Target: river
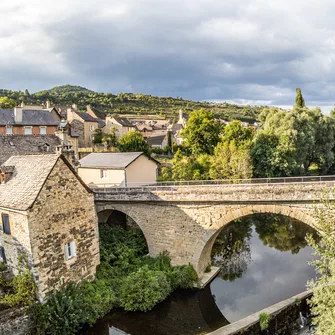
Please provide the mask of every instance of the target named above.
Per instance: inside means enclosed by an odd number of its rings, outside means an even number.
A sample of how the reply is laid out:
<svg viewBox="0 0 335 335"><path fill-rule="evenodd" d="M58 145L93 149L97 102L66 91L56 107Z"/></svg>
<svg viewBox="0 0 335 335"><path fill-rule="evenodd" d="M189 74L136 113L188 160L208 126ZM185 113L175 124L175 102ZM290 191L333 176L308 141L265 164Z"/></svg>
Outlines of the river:
<svg viewBox="0 0 335 335"><path fill-rule="evenodd" d="M122 334L139 335L196 335L205 334L218 328L245 317L262 309L306 290L306 282L315 276L314 268L307 263L313 259L313 251L305 242L306 233L316 234L310 227L298 221L280 215L264 214L255 214L229 224L222 230L213 247L212 254L212 264L221 268L219 275L204 290L178 290L149 312L126 312L122 310L114 310L101 319L92 327L85 330L84 334L118 335Z"/></svg>

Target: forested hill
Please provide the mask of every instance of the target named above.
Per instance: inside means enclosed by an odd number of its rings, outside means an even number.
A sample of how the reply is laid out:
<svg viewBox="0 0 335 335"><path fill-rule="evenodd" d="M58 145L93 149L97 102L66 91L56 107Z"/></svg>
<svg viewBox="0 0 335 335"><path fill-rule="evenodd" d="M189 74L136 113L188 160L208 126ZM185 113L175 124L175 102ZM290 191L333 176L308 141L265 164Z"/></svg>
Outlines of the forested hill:
<svg viewBox="0 0 335 335"><path fill-rule="evenodd" d="M80 110L86 110L86 105L90 104L97 109L108 113L123 114L154 114L171 117L176 117L181 108L183 112L188 113L194 110L204 109L211 110L217 115L228 120L237 119L244 121L255 121L262 108L262 107L247 106L243 107L226 103L214 104L214 103L185 100L181 98L163 97L157 97L143 94L125 93L121 93L116 95L111 93L99 93L79 86L66 85L30 94L27 89L25 92L0 89L0 97L5 96L14 100L18 103L24 102L26 104L43 104L48 98L52 104L61 105L66 105L77 104Z"/></svg>

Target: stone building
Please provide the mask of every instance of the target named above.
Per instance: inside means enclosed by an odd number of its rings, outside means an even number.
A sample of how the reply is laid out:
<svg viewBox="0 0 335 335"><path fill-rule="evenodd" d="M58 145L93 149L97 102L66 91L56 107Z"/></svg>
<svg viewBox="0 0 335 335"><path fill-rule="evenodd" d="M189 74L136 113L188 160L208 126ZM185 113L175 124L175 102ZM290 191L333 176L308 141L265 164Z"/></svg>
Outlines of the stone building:
<svg viewBox="0 0 335 335"><path fill-rule="evenodd" d="M105 132L109 133L113 127L116 129L116 134L118 138L119 138L131 131L137 130L137 127L126 118L124 117L111 116L107 116L106 119L106 124L104 130Z"/></svg>
<svg viewBox="0 0 335 335"><path fill-rule="evenodd" d="M96 267L99 263L99 247L97 218L94 205L94 197L92 193L76 174L71 166L62 155L53 154L33 155L13 156L0 167L0 216L1 220L0 229L0 256L7 264L14 274L18 273L20 256L24 255L27 259L37 285L39 298L42 302L46 294L54 288L58 288L63 284L71 281L78 282L84 279L91 280L95 277Z"/></svg>

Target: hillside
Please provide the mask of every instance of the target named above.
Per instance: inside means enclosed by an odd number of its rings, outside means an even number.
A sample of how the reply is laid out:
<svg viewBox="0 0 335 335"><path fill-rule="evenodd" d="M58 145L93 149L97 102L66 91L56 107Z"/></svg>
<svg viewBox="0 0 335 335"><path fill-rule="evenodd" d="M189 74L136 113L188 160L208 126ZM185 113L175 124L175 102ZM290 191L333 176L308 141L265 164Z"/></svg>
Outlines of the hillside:
<svg viewBox="0 0 335 335"><path fill-rule="evenodd" d="M200 109L210 109L218 116L227 120L238 119L245 121L255 121L262 108L262 107L247 106L243 107L226 103L219 104L206 102L200 102L169 97L157 97L143 94L125 93L116 94L106 93L100 93L92 91L80 86L64 85L45 90L31 94L26 90L25 92L0 89L0 96L6 96L14 100L18 103L23 102L27 104L43 104L48 98L52 104L61 105L66 105L77 104L80 110L86 110L86 105L90 104L97 109L108 113L121 114L135 114L139 115L150 114L154 114L169 117L177 117L180 108L186 113Z"/></svg>

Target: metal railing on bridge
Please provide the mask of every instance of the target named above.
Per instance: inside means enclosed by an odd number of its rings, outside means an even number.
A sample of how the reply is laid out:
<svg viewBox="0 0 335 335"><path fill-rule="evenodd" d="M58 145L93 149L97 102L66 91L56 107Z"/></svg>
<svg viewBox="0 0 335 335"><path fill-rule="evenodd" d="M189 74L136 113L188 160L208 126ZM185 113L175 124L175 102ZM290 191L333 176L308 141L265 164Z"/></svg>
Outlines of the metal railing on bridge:
<svg viewBox="0 0 335 335"><path fill-rule="evenodd" d="M312 183L318 183L335 182L335 175L330 175L326 176L310 176L288 177L264 178L240 179L207 180L174 181L165 181L152 183L142 182L128 182L127 185L113 184L104 183L100 184L89 185L91 189L95 192L123 191L128 191L144 189L154 190L173 189L176 187L186 187L213 186L223 186L221 185L231 186L235 185L246 186L252 184L259 185L282 184Z"/></svg>

